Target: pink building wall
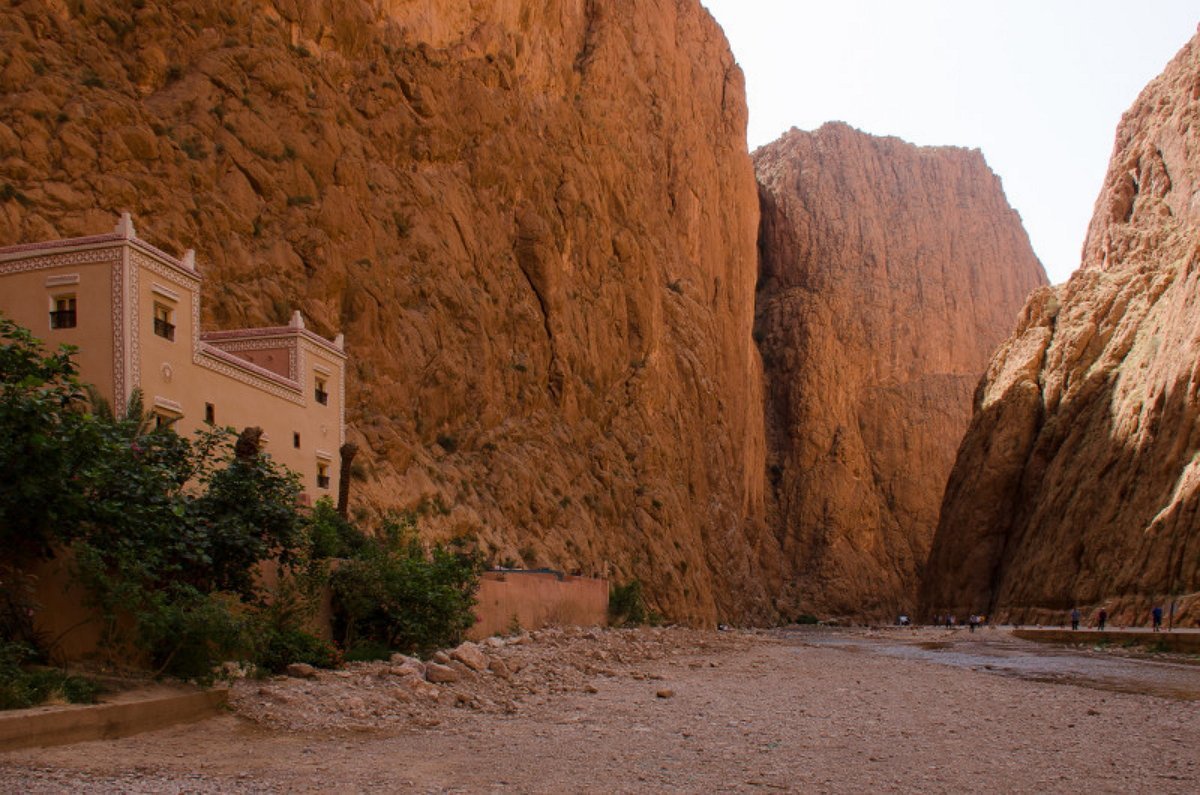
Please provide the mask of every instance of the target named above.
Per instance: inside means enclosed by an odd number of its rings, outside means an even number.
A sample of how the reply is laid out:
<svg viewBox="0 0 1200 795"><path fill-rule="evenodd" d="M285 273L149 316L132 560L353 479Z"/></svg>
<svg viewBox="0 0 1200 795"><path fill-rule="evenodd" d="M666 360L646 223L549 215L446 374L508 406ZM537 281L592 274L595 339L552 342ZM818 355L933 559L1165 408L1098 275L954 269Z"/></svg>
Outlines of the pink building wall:
<svg viewBox="0 0 1200 795"><path fill-rule="evenodd" d="M527 631L551 625L600 626L606 625L609 590L607 580L556 574L552 572L508 571L489 571L482 574L475 611L478 622L467 632L470 639L477 640L491 635L507 633L516 624Z"/></svg>

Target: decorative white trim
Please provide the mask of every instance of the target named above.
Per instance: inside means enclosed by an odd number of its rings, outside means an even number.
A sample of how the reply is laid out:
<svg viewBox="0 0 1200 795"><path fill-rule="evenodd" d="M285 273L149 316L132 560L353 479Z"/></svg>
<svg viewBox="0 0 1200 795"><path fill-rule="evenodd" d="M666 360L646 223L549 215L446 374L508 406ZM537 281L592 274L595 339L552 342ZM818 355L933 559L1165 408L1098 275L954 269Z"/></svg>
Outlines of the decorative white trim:
<svg viewBox="0 0 1200 795"><path fill-rule="evenodd" d="M296 337L289 338L279 338L223 341L214 341L202 340L203 344L231 354L242 351L277 350L281 349L288 349L288 379L297 382L298 386L300 381L297 368L298 355L297 351L298 347Z"/></svg>
<svg viewBox="0 0 1200 795"><path fill-rule="evenodd" d="M131 259L133 264L144 268L177 286L183 289L195 292L199 284L198 277L181 271L178 267L166 264L134 247L131 247Z"/></svg>
<svg viewBox="0 0 1200 795"><path fill-rule="evenodd" d="M0 262L0 276L57 267L120 261L122 253L120 245L102 248L59 253L23 259L16 259Z"/></svg>
<svg viewBox="0 0 1200 795"><path fill-rule="evenodd" d="M114 395L113 405L118 416L125 414L129 393L127 381L125 340L126 336L124 307L126 303L124 279L126 248L113 250L118 256L110 267L111 275L110 300L110 315L112 327L113 373Z"/></svg>
<svg viewBox="0 0 1200 795"><path fill-rule="evenodd" d="M80 284L80 274L74 273L72 274L63 274L46 277L45 286L48 288Z"/></svg>
<svg viewBox="0 0 1200 795"><path fill-rule="evenodd" d="M253 372L250 368L260 369L251 363L240 360L231 354L227 354L233 361L226 360L219 357L220 349L214 348L210 350L198 350L193 359L193 363L265 392L301 406L306 405L298 384L286 387L278 382L287 380L275 374L264 370L263 372L275 378L271 379Z"/></svg>
<svg viewBox="0 0 1200 795"><path fill-rule="evenodd" d="M335 374L333 370L319 363L314 363L313 366L314 371L326 377L331 377Z"/></svg>
<svg viewBox="0 0 1200 795"><path fill-rule="evenodd" d="M182 416L184 412L181 404L176 401L156 395L153 400L153 406Z"/></svg>
<svg viewBox="0 0 1200 795"><path fill-rule="evenodd" d="M316 457L321 460L332 462L333 460L333 454L328 451L320 449L316 449L314 452Z"/></svg>
<svg viewBox="0 0 1200 795"><path fill-rule="evenodd" d="M152 293L171 301L178 303L180 300L180 294L164 286L157 283L152 283L151 288Z"/></svg>

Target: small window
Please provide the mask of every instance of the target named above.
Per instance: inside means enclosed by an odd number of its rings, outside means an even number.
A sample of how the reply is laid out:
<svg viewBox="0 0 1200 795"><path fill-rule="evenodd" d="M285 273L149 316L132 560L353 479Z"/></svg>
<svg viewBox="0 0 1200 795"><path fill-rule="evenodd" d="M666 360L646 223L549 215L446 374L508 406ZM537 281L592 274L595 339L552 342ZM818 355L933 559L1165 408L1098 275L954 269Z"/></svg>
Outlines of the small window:
<svg viewBox="0 0 1200 795"><path fill-rule="evenodd" d="M322 462L318 462L317 469L317 483L319 488L328 489L330 485L329 464Z"/></svg>
<svg viewBox="0 0 1200 795"><path fill-rule="evenodd" d="M299 449L301 445L301 438L300 433L294 431L293 436L293 444L294 448Z"/></svg>
<svg viewBox="0 0 1200 795"><path fill-rule="evenodd" d="M325 379L318 376L315 380L315 388L314 395L316 402L327 406L329 395L327 389L327 383Z"/></svg>
<svg viewBox="0 0 1200 795"><path fill-rule="evenodd" d="M210 425L215 424L215 406L211 403L205 403L205 422Z"/></svg>
<svg viewBox="0 0 1200 795"><path fill-rule="evenodd" d="M73 328L77 326L76 299L74 295L54 296L54 307L50 314L50 328L55 329Z"/></svg>
<svg viewBox="0 0 1200 795"><path fill-rule="evenodd" d="M172 322L173 318L173 312L171 308L165 305L156 302L154 305L154 334L165 339L172 341L174 340L175 326Z"/></svg>
<svg viewBox="0 0 1200 795"><path fill-rule="evenodd" d="M176 416L171 416L156 412L154 414L154 425L156 430L173 430L174 424L179 418Z"/></svg>

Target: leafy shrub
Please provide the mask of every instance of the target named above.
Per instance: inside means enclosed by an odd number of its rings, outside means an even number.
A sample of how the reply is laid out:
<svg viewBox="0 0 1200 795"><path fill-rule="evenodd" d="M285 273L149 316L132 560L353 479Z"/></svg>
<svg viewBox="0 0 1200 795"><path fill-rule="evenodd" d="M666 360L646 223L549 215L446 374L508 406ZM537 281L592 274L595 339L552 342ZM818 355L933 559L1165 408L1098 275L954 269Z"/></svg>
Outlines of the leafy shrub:
<svg viewBox="0 0 1200 795"><path fill-rule="evenodd" d="M203 593L189 586L180 584L174 587L137 595L145 601L135 613L137 645L149 653L156 672L206 683L212 681L215 668L225 661L244 657L251 644L251 622L236 595L224 593Z"/></svg>
<svg viewBox="0 0 1200 795"><path fill-rule="evenodd" d="M36 658L36 651L28 645L9 641L0 641L0 709L19 709L38 705L58 695L71 703L94 703L102 688L96 683L83 677L70 675L56 669L25 669L26 664Z"/></svg>
<svg viewBox="0 0 1200 795"><path fill-rule="evenodd" d="M367 536L353 524L339 514L330 498L324 497L317 502L308 518L311 554L314 559L351 557L365 547L368 542Z"/></svg>
<svg viewBox="0 0 1200 795"><path fill-rule="evenodd" d="M290 663L305 663L320 668L335 668L340 662L340 656L337 649L330 643L302 629L292 628L270 630L262 639L260 649L254 660L259 667L272 673L282 673Z"/></svg>
<svg viewBox="0 0 1200 795"><path fill-rule="evenodd" d="M416 536L414 516L390 516L378 536L330 576L334 607L343 647L353 649L369 641L393 650L409 653L424 653L460 642L465 632L474 622L473 608L482 564L481 556L476 552L468 552L464 541L449 547L437 543L427 553Z"/></svg>
<svg viewBox="0 0 1200 795"><path fill-rule="evenodd" d="M346 662L364 662L388 660L393 652L384 644L371 640L365 640L358 643L346 652L345 656Z"/></svg>
<svg viewBox="0 0 1200 795"><path fill-rule="evenodd" d="M795 623L799 625L815 625L819 623L819 619L815 616L810 614L801 614L796 618Z"/></svg>
<svg viewBox="0 0 1200 795"><path fill-rule="evenodd" d="M649 615L645 604L642 583L637 578L622 586L614 585L610 588L609 607L610 624L638 625L647 623Z"/></svg>

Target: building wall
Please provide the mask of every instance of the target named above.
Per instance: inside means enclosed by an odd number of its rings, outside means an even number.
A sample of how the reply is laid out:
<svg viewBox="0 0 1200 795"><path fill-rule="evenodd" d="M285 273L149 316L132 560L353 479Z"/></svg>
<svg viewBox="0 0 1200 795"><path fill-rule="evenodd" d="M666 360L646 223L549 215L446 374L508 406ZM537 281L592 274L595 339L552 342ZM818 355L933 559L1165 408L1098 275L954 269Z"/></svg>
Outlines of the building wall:
<svg viewBox="0 0 1200 795"><path fill-rule="evenodd" d="M265 453L300 474L308 501L336 495L340 464L338 450L344 439L344 356L338 348L305 330L298 314L290 327L201 334L200 279L190 254L179 260L135 238L129 220L124 218L114 234L0 249L0 310L53 347L60 343L76 344L80 379L95 384L119 413L133 388L141 387L147 409L174 420L177 432L187 436L206 425L208 405L212 407L214 424L241 430L249 425L264 429ZM76 297L77 328L49 329L53 297L67 293ZM155 305L168 308L175 337L170 340L155 334ZM315 400L316 378L324 380L327 403ZM322 472L329 479L324 487L318 480Z"/></svg>
<svg viewBox="0 0 1200 795"><path fill-rule="evenodd" d="M468 633L468 638L477 639L508 632L516 622L523 629L530 630L552 625L579 626L606 626L609 590L607 580L561 575L552 572L502 571L482 574L475 611L477 622Z"/></svg>
<svg viewBox="0 0 1200 795"><path fill-rule="evenodd" d="M111 401L114 394L114 349L113 302L114 278L119 279L123 253L118 245L111 244L106 247L74 252L63 252L50 249L15 258L0 257L0 311L44 341L48 349L55 350L61 343L79 347L75 360L86 380L94 384ZM68 294L76 296L78 325L74 328L50 329L50 313L53 297Z"/></svg>

